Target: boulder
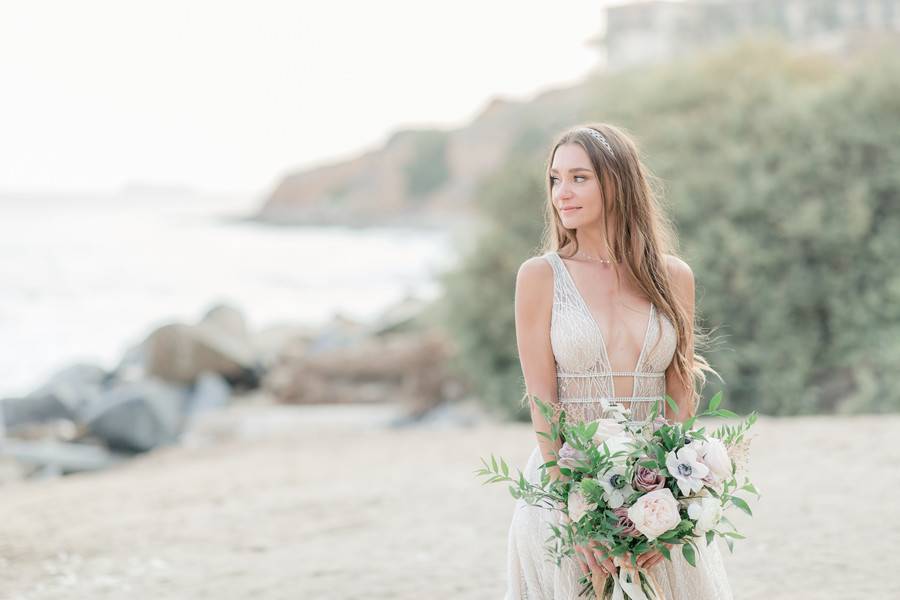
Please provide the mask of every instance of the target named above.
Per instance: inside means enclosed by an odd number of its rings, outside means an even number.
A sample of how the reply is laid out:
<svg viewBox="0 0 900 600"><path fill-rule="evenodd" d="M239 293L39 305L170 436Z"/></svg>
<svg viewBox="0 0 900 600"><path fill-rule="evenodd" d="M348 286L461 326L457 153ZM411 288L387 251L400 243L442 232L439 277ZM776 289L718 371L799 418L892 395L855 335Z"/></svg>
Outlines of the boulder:
<svg viewBox="0 0 900 600"><path fill-rule="evenodd" d="M104 394L103 402L85 419L88 431L113 449L132 452L142 452L177 441L183 429L187 404L187 394L184 390L159 380L150 379L143 381L122 383L112 388Z"/></svg>
<svg viewBox="0 0 900 600"><path fill-rule="evenodd" d="M108 377L107 372L98 366L87 364L74 364L55 373L41 386L23 398L7 398L0 400L0 413L6 430L13 432L22 427L62 420L80 421L82 414L98 401Z"/></svg>
<svg viewBox="0 0 900 600"><path fill-rule="evenodd" d="M204 372L199 377L192 389L187 405L187 415L192 416L201 412L223 408L228 405L231 399L231 389L227 381L219 375L214 373Z"/></svg>
<svg viewBox="0 0 900 600"><path fill-rule="evenodd" d="M144 343L145 370L147 375L180 384L192 384L204 371L221 374L230 383L252 387L258 384L258 368L243 317L236 309L225 306L217 306L209 311L197 325L174 323L162 326L150 334Z"/></svg>
<svg viewBox="0 0 900 600"><path fill-rule="evenodd" d="M41 396L16 398L5 398L0 401L0 413L2 417L3 429L9 433L14 433L18 430L40 423L48 423L63 419L72 419L73 415L68 406L59 398L50 394Z"/></svg>

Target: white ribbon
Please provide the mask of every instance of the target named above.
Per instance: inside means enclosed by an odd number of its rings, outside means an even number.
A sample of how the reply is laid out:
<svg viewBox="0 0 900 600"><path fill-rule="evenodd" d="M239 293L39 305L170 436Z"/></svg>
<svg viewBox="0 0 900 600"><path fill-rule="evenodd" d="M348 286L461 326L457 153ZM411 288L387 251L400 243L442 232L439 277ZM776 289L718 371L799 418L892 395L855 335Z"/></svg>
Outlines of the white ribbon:
<svg viewBox="0 0 900 600"><path fill-rule="evenodd" d="M626 597L631 600L651 600L644 592L640 583L640 576L637 570L631 569L620 568L614 581L613 600L625 600ZM635 579L629 581L629 575Z"/></svg>
<svg viewBox="0 0 900 600"><path fill-rule="evenodd" d="M611 600L663 600L663 598L653 581L652 576L645 572L648 584L651 590L651 595L647 596L641 583L639 570L632 567L623 567L620 563L618 571L616 576L612 578L613 586ZM598 591L597 596L601 596Z"/></svg>
<svg viewBox="0 0 900 600"><path fill-rule="evenodd" d="M624 563L617 557L613 559L618 568L616 576L612 577L613 588L608 600L665 600L651 575L646 571L641 571L630 565ZM591 575L596 600L606 600L603 593L608 576L601 578L596 572ZM640 578L641 572L645 576L650 592L650 597L645 593Z"/></svg>

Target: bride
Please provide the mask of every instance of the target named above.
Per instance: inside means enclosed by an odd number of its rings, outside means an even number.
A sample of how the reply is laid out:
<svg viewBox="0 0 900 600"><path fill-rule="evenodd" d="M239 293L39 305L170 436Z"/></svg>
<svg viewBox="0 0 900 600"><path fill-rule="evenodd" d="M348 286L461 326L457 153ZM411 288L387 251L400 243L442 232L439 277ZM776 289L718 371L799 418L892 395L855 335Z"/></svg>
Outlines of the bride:
<svg viewBox="0 0 900 600"><path fill-rule="evenodd" d="M515 325L518 351L528 393L565 410L569 421L599 419L604 402L630 409L633 421L648 415L654 402L668 420L684 421L695 414L706 371L715 372L693 347L702 337L694 323L694 277L689 265L674 255L674 237L650 185L651 175L641 161L635 144L623 130L605 123L576 127L558 136L548 159L545 252L525 261L518 270L515 297ZM517 500L509 531L507 600L556 600L577 598L582 574L605 576L616 568L600 546L578 548L578 556L565 557L559 567L545 554L545 545L561 513ZM694 568L676 551L669 562L657 550L637 557L638 564L650 572L666 600L732 599L732 594L717 545L700 544ZM530 482L540 481L539 465L553 460L562 443L539 436L523 473ZM550 432L550 425L532 401L531 414L535 432ZM663 395L669 394L679 407L676 415L668 409ZM551 478L564 478L556 467L551 467Z"/></svg>

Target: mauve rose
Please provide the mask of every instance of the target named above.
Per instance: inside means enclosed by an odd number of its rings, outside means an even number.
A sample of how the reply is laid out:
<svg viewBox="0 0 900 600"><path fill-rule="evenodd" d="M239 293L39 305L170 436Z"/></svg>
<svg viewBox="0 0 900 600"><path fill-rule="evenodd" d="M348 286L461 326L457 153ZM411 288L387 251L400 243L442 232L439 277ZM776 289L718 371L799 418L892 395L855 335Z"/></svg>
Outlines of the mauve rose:
<svg viewBox="0 0 900 600"><path fill-rule="evenodd" d="M659 471L642 466L638 466L635 472L633 483L634 487L639 490L645 492L650 492L664 487L665 483L665 478Z"/></svg>
<svg viewBox="0 0 900 600"><path fill-rule="evenodd" d="M618 508L613 511L618 518L618 526L622 528L621 535L627 537L638 537L641 535L631 520L628 516L628 508L623 506Z"/></svg>
<svg viewBox="0 0 900 600"><path fill-rule="evenodd" d="M587 457L585 453L572 447L565 441L558 452L558 458L557 462L558 466L572 469L577 466L578 462L582 462L587 460Z"/></svg>

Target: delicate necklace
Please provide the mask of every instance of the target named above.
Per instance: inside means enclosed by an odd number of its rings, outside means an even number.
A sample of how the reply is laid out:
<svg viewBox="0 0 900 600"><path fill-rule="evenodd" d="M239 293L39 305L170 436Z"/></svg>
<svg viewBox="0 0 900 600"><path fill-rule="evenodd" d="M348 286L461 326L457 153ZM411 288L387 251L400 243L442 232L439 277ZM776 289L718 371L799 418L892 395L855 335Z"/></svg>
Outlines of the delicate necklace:
<svg viewBox="0 0 900 600"><path fill-rule="evenodd" d="M621 263L621 260L614 261L598 257L595 257L588 255L581 251L579 251L573 256L579 256L579 255L587 260L596 262L600 262L606 264L611 264L614 262Z"/></svg>

